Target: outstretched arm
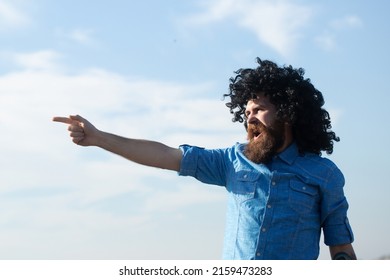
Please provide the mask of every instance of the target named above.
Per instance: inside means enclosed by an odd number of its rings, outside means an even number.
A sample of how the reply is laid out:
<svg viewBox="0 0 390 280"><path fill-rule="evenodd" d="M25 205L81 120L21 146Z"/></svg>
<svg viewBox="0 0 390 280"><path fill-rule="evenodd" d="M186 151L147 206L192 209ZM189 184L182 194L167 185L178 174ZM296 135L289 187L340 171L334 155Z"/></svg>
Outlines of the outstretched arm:
<svg viewBox="0 0 390 280"><path fill-rule="evenodd" d="M54 117L52 121L68 124L68 129L73 142L81 146L96 146L121 156L132 161L143 165L161 168L175 171L179 171L182 155L182 153L180 149L169 147L161 143L147 140L142 140L126 138L116 135L98 130L88 121L80 116L63 117Z"/></svg>

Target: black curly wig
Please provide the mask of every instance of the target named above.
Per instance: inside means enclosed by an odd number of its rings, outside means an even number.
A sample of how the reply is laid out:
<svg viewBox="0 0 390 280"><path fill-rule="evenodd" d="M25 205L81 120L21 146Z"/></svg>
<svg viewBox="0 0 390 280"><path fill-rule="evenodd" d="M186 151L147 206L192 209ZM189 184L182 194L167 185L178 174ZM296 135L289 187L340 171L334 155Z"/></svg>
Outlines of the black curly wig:
<svg viewBox="0 0 390 280"><path fill-rule="evenodd" d="M246 105L249 100L255 99L257 94L263 94L269 97L270 102L276 106L278 120L291 124L294 139L298 147L300 153L313 153L321 155L321 151L325 151L330 155L333 151L333 143L340 140L331 129L331 122L329 114L326 110L321 107L324 105L324 100L321 92L314 87L309 79L304 79L304 68L295 69L290 66L278 67L273 61L257 59L259 66L255 69L240 69L235 72L238 76L230 78L230 82L229 87L230 93L223 96L230 97L231 101L225 104L234 116L232 122L244 122L246 127L245 113Z"/></svg>

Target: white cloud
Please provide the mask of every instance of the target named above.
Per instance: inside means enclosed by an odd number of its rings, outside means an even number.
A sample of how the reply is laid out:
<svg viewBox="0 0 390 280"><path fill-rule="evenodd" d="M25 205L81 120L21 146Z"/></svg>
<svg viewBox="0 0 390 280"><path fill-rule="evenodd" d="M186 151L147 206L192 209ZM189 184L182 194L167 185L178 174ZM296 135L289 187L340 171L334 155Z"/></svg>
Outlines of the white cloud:
<svg viewBox="0 0 390 280"><path fill-rule="evenodd" d="M201 2L202 7L205 11L203 12L186 17L186 23L193 25L200 25L207 24L227 19L228 17L233 16L238 12L240 12L242 8L241 7L245 0L240 2L233 0L213 0L211 1L205 1Z"/></svg>
<svg viewBox="0 0 390 280"><path fill-rule="evenodd" d="M88 29L75 29L69 33L69 37L77 42L81 43L82 44L91 44L93 41L92 37L93 31L94 30Z"/></svg>
<svg viewBox="0 0 390 280"><path fill-rule="evenodd" d="M238 1L230 0L228 1L222 0L211 1L203 2L205 8L204 12L189 17L185 21L191 25L203 25L225 20L231 20L240 26L252 32L258 37L259 41L269 46L279 53L284 56L288 56L293 53L300 39L303 35L302 30L311 18L312 14L312 9L308 6L296 4L291 1L279 0L281 1L266 1L244 0Z"/></svg>
<svg viewBox="0 0 390 280"><path fill-rule="evenodd" d="M269 4L270 2L257 4L250 10L248 6L248 15L242 19L240 23L245 27L254 31L260 40L267 44L281 54L288 57L295 49L299 40L303 35L301 31L310 18L311 14L311 10L307 7L295 5L288 2L277 2L273 4Z"/></svg>
<svg viewBox="0 0 390 280"><path fill-rule="evenodd" d="M61 56L58 52L51 50L44 50L40 51L27 53L19 53L9 54L11 60L17 65L21 67L26 70L35 70L54 71L60 69L58 62Z"/></svg>
<svg viewBox="0 0 390 280"><path fill-rule="evenodd" d="M99 42L94 38L95 30L91 28L77 28L69 30L65 30L61 28L57 28L55 34L56 32L56 36L62 40L69 41L73 44L75 43L86 46L96 46Z"/></svg>
<svg viewBox="0 0 390 280"><path fill-rule="evenodd" d="M20 10L14 6L8 1L0 0L0 30L6 28L23 26L29 22L29 18Z"/></svg>
<svg viewBox="0 0 390 280"><path fill-rule="evenodd" d="M212 192L208 189L204 187L200 187L196 184L185 184L187 185L182 185L173 191L169 191L162 189L157 190L158 194L151 197L145 201L145 209L150 212L153 213L164 211L176 213L178 209L185 207L190 207L207 202L212 202L223 201L225 197L220 195L220 193L216 192Z"/></svg>

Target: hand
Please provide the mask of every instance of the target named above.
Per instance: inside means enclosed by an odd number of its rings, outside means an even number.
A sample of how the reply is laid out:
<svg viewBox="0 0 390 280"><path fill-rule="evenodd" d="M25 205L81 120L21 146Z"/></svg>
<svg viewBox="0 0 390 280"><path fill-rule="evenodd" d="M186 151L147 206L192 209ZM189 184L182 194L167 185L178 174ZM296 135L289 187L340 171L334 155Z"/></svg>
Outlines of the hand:
<svg viewBox="0 0 390 280"><path fill-rule="evenodd" d="M53 121L57 122L61 122L69 125L68 129L73 142L78 145L83 146L87 146L96 145L96 138L98 131L90 122L78 115L72 115L68 117L53 117Z"/></svg>

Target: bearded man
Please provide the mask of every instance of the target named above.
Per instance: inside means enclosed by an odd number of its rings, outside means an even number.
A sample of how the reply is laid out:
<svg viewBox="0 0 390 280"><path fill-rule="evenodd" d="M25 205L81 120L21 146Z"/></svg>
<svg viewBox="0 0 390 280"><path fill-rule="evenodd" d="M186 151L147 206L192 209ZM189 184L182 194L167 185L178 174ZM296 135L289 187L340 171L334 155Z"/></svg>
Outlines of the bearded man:
<svg viewBox="0 0 390 280"><path fill-rule="evenodd" d="M224 94L231 100L226 105L234 116L233 121L243 122L247 131L248 142L221 149L207 149L186 145L174 149L158 142L126 138L98 130L89 122L80 116L54 117L53 121L66 122L74 143L83 146L97 146L140 164L176 171L183 176L192 176L202 182L225 187L229 194L223 254L223 259L317 259L319 255L319 244L322 231L325 244L329 246L331 259L356 259L352 243L354 238L347 216L348 205L343 189L345 181L342 173L333 162L321 156L323 150L329 154L333 153L333 143L340 140L331 129L331 122L328 112L323 108L324 102L322 94L306 79L303 68L279 67L273 62L257 58L258 67L254 69L240 69L235 72L236 76L230 79L229 94Z"/></svg>

